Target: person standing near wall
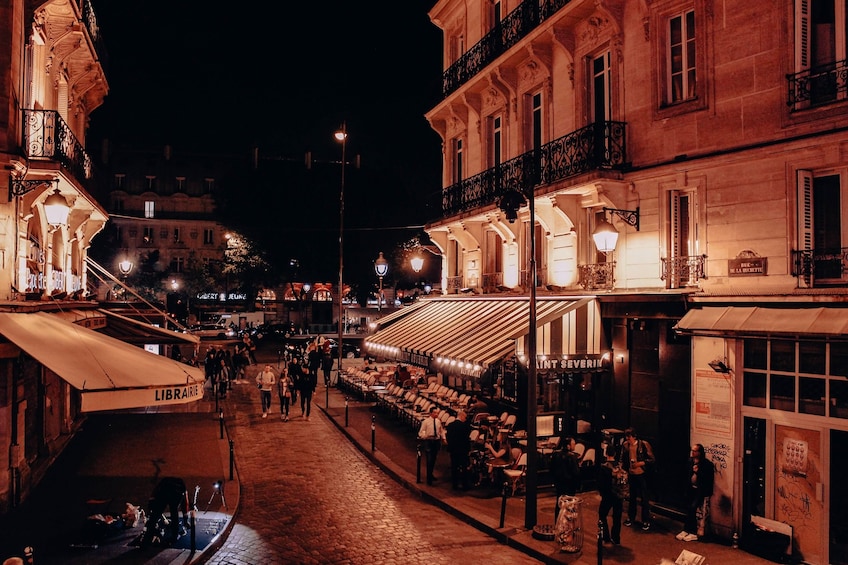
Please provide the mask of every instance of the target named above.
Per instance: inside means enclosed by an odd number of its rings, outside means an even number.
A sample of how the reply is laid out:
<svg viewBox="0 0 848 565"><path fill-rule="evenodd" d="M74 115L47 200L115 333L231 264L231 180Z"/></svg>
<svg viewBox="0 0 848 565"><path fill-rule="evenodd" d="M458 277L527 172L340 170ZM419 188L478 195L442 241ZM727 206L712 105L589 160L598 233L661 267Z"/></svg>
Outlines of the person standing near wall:
<svg viewBox="0 0 848 565"><path fill-rule="evenodd" d="M688 542L697 540L705 535L707 522L709 517L710 499L713 493L715 471L714 464L707 458L702 444L692 444L687 468L688 470L689 486L686 497L688 505L684 528L676 537L679 540Z"/></svg>

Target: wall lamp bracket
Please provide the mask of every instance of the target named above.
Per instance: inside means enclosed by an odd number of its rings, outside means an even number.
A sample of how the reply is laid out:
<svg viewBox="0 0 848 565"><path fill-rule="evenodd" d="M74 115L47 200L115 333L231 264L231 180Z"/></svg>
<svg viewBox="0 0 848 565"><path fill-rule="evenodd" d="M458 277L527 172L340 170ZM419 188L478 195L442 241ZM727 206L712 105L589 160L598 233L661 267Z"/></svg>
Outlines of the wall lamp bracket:
<svg viewBox="0 0 848 565"><path fill-rule="evenodd" d="M18 179L13 176L10 176L9 189L9 198L10 200L15 197L22 196L34 190L41 189L49 190L54 184L57 189L60 182L58 178L50 179Z"/></svg>
<svg viewBox="0 0 848 565"><path fill-rule="evenodd" d="M639 206L634 210L617 209L604 207L603 211L619 216L624 222L639 231L640 227L639 219L640 217Z"/></svg>
<svg viewBox="0 0 848 565"><path fill-rule="evenodd" d="M726 365L723 361L717 359L708 363L708 364L715 372L720 373L727 374L731 372L731 368Z"/></svg>

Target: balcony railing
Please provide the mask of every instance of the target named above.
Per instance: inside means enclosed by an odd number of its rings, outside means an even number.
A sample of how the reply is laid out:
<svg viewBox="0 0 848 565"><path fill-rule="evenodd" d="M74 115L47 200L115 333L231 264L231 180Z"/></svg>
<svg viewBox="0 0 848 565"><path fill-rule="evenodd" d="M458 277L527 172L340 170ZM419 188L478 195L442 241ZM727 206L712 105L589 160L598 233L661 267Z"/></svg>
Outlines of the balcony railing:
<svg viewBox="0 0 848 565"><path fill-rule="evenodd" d="M662 269L661 279L666 281L666 287L670 289L690 287L697 286L701 280L707 278L705 270L706 260L706 255L700 255L698 256L683 256L661 259Z"/></svg>
<svg viewBox="0 0 848 565"><path fill-rule="evenodd" d="M614 260L609 262L592 264L584 264L578 266L579 277L578 284L586 290L598 290L596 289L610 290L614 288L615 279L614 274L616 264Z"/></svg>
<svg viewBox="0 0 848 565"><path fill-rule="evenodd" d="M526 0L504 18L476 44L458 58L443 74L443 93L445 97L456 90L526 36L542 22L551 16L571 0Z"/></svg>
<svg viewBox="0 0 848 565"><path fill-rule="evenodd" d="M35 160L42 159L56 161L75 176L79 180L91 178L92 168L91 159L57 111L53 110L41 110L25 109L24 114L24 126L22 145L27 157Z"/></svg>
<svg viewBox="0 0 848 565"><path fill-rule="evenodd" d="M797 73L787 75L788 85L788 94L787 105L794 110L799 110L807 107L821 105L848 98L848 61L844 60L811 68Z"/></svg>
<svg viewBox="0 0 848 565"><path fill-rule="evenodd" d="M448 291L457 291L462 288L463 288L462 284L463 276L452 276L447 278L446 282Z"/></svg>
<svg viewBox="0 0 848 565"><path fill-rule="evenodd" d="M81 7L82 20L86 28L94 46L98 58L105 71L107 65L107 55L104 43L93 7L90 0L81 0L79 3Z"/></svg>
<svg viewBox="0 0 848 565"><path fill-rule="evenodd" d="M482 283L483 291L487 293L496 292L499 288L503 286L503 272L495 272L491 273L482 273Z"/></svg>
<svg viewBox="0 0 848 565"><path fill-rule="evenodd" d="M806 286L811 287L818 285L841 285L848 284L848 280L845 276L848 271L848 248L837 248L833 249L824 249L793 251L793 276L802 277Z"/></svg>
<svg viewBox="0 0 848 565"><path fill-rule="evenodd" d="M565 135L540 147L445 188L440 194L442 200L440 208L443 215L447 216L468 211L497 202L507 191L515 190L528 195L531 188L541 184L549 184L579 174L598 169L611 169L624 165L626 157L626 122L607 121L595 123Z"/></svg>

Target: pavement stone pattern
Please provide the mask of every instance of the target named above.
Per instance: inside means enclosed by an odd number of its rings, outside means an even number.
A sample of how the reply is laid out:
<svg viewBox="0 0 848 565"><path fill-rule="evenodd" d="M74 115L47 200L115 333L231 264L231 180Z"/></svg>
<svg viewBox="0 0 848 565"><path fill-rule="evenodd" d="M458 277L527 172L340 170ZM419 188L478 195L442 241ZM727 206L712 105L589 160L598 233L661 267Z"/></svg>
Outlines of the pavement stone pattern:
<svg viewBox="0 0 848 565"><path fill-rule="evenodd" d="M298 563L302 564L357 563L405 564L414 563L448 564L478 562L484 555L486 562L496 565L540 562L504 544L417 497L380 470L350 443L314 404L308 421L300 416L300 406L293 407L290 422L281 421L277 403L267 418L262 418L258 391L251 380L252 370L246 379L235 383L226 400L229 433L234 445L240 488L239 508L233 528L220 548L205 561L214 565ZM323 402L324 390L320 386L312 402Z"/></svg>

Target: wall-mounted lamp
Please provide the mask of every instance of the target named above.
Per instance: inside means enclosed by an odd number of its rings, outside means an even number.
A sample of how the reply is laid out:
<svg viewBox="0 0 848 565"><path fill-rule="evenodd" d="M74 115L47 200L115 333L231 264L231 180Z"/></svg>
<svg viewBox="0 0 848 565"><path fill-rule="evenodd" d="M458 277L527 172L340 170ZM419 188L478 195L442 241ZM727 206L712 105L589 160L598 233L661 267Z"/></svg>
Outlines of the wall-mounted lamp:
<svg viewBox="0 0 848 565"><path fill-rule="evenodd" d="M47 223L53 226L60 226L67 225L70 208L65 197L61 195L57 187L54 192L47 197L44 202L44 207Z"/></svg>
<svg viewBox="0 0 848 565"><path fill-rule="evenodd" d="M618 237L618 231L605 217L597 223L596 227L592 234L593 239L597 248L600 252L607 253L614 252ZM626 223L639 231L639 207L632 211L628 210L615 209L604 207L603 212L617 215Z"/></svg>
<svg viewBox="0 0 848 565"><path fill-rule="evenodd" d="M9 190L9 197L10 201L14 197L24 195L34 190L41 189L50 189L51 185L55 185L58 190L59 178L49 179L17 179L10 175Z"/></svg>
<svg viewBox="0 0 848 565"><path fill-rule="evenodd" d="M517 220L519 208L526 202L526 197L516 190L509 190L503 195L498 204L499 208L504 212L509 223L513 223Z"/></svg>
<svg viewBox="0 0 848 565"><path fill-rule="evenodd" d="M731 368L726 365L723 361L717 359L708 363L708 364L715 372L720 373L726 374L731 372Z"/></svg>

